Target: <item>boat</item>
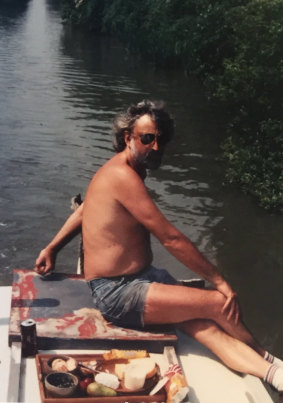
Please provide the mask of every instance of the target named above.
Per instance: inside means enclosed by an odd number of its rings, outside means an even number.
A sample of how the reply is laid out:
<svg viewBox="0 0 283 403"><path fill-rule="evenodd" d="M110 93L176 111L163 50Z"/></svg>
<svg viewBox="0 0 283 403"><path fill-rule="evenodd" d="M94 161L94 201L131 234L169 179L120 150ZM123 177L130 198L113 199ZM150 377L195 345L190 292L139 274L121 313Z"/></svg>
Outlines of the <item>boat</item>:
<svg viewBox="0 0 283 403"><path fill-rule="evenodd" d="M176 350L178 359L189 386L189 393L183 402L188 403L280 403L279 394L263 383L257 378L250 375L243 375L233 372L224 365L209 351L203 346L189 337L178 333L177 338ZM2 344L0 356L0 402L14 402L41 403L41 398L35 357L21 358L21 341L16 339L10 340L9 329L11 318L12 286L1 286L0 327L0 335ZM104 346L102 351L101 346L95 347L95 342L90 350L89 346L80 350L69 344L59 349L50 344L45 344L44 349L39 350L40 354L84 354L110 350L114 344L112 339L107 340L108 346Z"/></svg>

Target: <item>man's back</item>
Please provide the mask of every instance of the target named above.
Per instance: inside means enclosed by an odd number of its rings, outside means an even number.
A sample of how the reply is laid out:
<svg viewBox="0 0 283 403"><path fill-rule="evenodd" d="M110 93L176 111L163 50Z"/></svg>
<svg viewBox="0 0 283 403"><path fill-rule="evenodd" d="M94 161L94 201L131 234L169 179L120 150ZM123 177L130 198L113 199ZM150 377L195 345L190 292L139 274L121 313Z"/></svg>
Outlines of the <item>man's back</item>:
<svg viewBox="0 0 283 403"><path fill-rule="evenodd" d="M122 185L124 189L126 183L130 190L132 180L140 180L137 174L127 163L126 156L122 151L108 161L94 176L91 182L86 195L84 204L82 225L84 249L84 268L86 279L89 280L98 277L103 277L116 276L124 274L135 273L149 265L152 259L152 254L150 246L150 236L148 230L134 218L132 214L122 205L120 198Z"/></svg>

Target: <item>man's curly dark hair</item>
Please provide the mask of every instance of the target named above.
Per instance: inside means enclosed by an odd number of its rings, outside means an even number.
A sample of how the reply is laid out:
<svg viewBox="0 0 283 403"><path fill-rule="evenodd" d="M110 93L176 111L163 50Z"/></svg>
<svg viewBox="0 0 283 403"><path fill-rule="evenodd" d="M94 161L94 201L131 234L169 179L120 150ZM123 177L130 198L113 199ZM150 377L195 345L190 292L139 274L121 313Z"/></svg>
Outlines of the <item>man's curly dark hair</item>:
<svg viewBox="0 0 283 403"><path fill-rule="evenodd" d="M149 115L156 124L160 135L162 138L162 143L165 144L169 142L172 138L174 134L174 120L170 117L169 113L165 109L165 105L163 101L156 101L144 100L135 105L131 105L126 112L119 115L114 119L112 131L115 137L114 144L114 148L116 152L120 152L124 150L126 146L124 136L125 131L129 131L131 133L137 119L144 115Z"/></svg>

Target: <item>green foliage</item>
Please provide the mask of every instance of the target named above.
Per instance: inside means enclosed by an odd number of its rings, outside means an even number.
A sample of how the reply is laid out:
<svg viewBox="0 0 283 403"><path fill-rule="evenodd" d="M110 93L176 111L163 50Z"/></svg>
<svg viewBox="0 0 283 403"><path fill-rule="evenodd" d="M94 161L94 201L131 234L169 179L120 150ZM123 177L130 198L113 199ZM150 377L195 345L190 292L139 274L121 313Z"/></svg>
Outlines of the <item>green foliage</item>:
<svg viewBox="0 0 283 403"><path fill-rule="evenodd" d="M227 177L228 182L237 182L245 191L254 195L265 208L282 208L282 167L282 78L283 66L282 55L283 33L283 0L145 0L141 1L129 0L62 0L64 4L64 17L74 23L85 25L96 31L114 34L122 39L129 47L162 65L180 67L190 74L196 74L205 84L209 98L221 103L230 116L227 128L227 139L223 146L225 158L228 164Z"/></svg>
<svg viewBox="0 0 283 403"><path fill-rule="evenodd" d="M73 23L75 25L83 26L89 30L101 32L103 15L104 7L104 2L101 0L61 0L62 4L62 14L63 20Z"/></svg>
<svg viewBox="0 0 283 403"><path fill-rule="evenodd" d="M282 80L283 66L282 55L283 33L282 21L283 11L283 2L279 0L254 0L244 7L239 7L232 10L227 14L227 22L233 31L234 55L224 58L222 71L215 74L206 76L206 83L210 90L211 95L221 101L230 112L230 120L227 132L232 135L233 141L229 138L225 143L224 148L229 167L227 173L228 181L239 183L243 189L257 197L261 205L266 208L283 209L283 152L282 109Z"/></svg>
<svg viewBox="0 0 283 403"><path fill-rule="evenodd" d="M228 12L226 19L232 30L233 46L233 57L224 56L221 71L213 76L208 78L207 83L215 96L229 106L234 113L240 110L242 116L249 115L249 118L257 119L259 117L277 117L281 113L282 99L279 87L282 83L283 62L282 57L283 31L282 21L283 13L283 2L279 0L254 0L244 7L239 7Z"/></svg>
<svg viewBox="0 0 283 403"><path fill-rule="evenodd" d="M228 161L229 165L226 175L227 182L233 183L238 183L246 193L250 193L258 199L260 205L266 209L282 209L283 203L283 164L282 160L283 150L283 126L281 121L270 120L262 122L259 131L257 140L248 144L241 138L232 139L230 136L223 144L224 157Z"/></svg>

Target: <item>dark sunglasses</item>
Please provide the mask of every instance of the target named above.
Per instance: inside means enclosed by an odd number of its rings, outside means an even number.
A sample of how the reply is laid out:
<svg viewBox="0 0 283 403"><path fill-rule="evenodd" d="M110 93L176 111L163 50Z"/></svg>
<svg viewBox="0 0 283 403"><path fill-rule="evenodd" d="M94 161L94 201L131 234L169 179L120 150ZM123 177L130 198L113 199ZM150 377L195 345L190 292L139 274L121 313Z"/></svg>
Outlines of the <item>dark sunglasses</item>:
<svg viewBox="0 0 283 403"><path fill-rule="evenodd" d="M151 144L152 143L156 140L159 145L162 145L166 143L165 139L163 138L162 137L162 136L151 133L147 133L143 134L140 134L139 136L142 144L147 145Z"/></svg>

